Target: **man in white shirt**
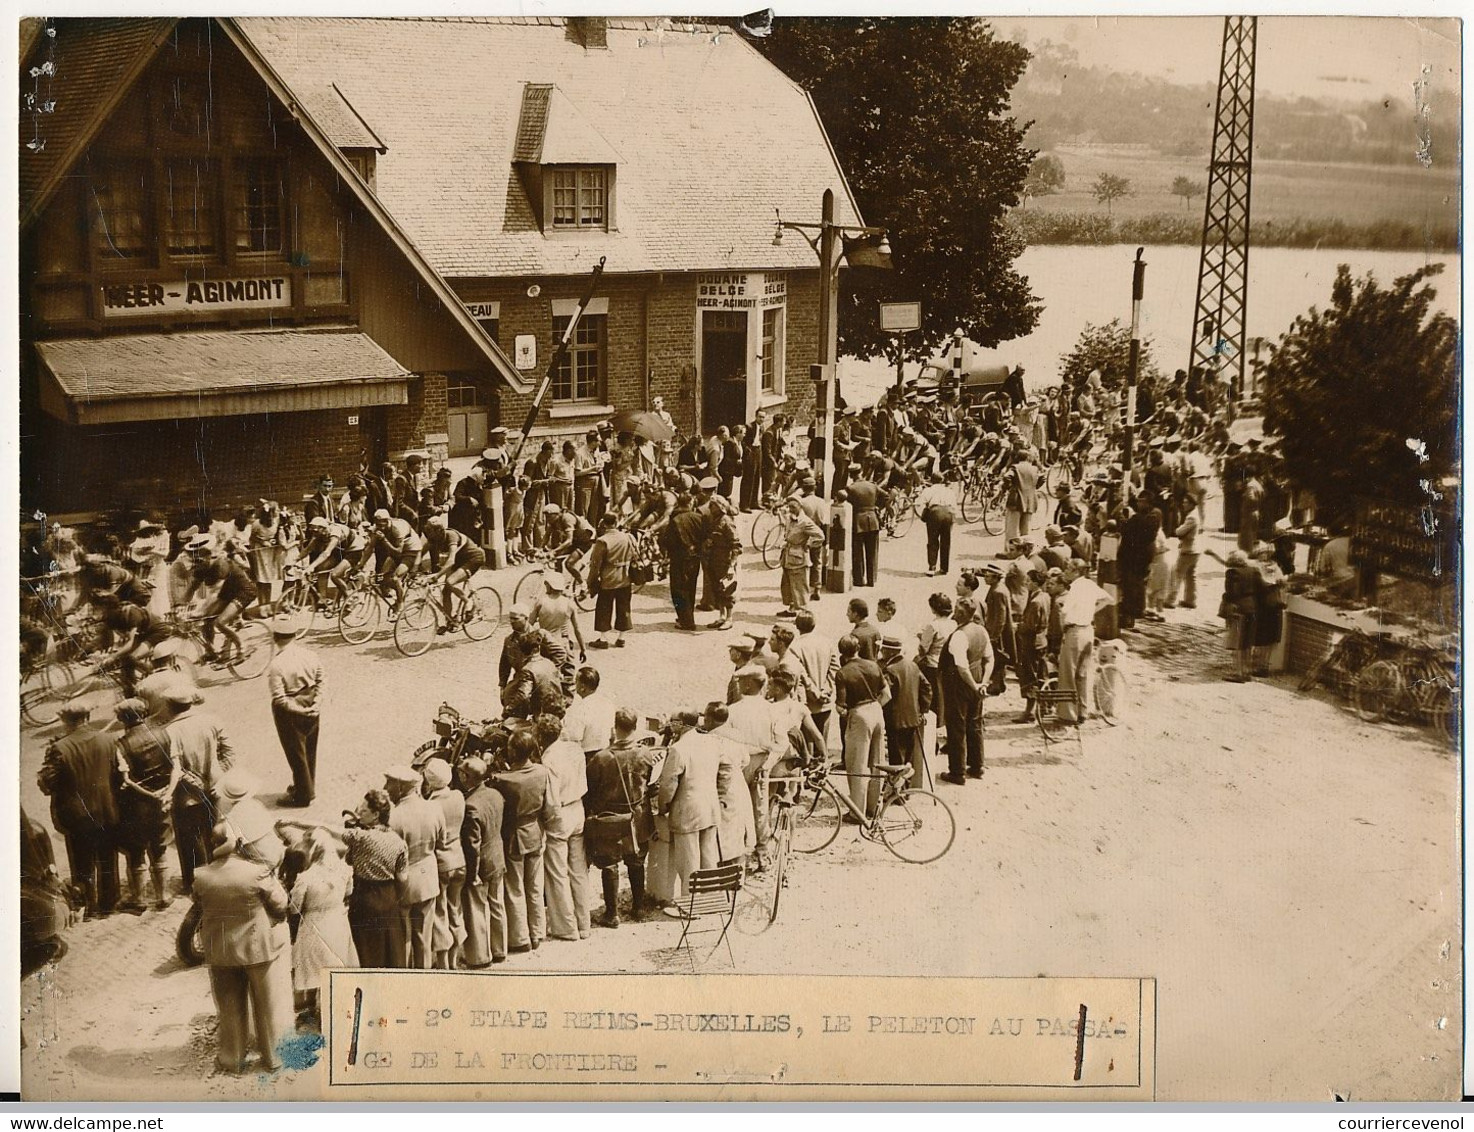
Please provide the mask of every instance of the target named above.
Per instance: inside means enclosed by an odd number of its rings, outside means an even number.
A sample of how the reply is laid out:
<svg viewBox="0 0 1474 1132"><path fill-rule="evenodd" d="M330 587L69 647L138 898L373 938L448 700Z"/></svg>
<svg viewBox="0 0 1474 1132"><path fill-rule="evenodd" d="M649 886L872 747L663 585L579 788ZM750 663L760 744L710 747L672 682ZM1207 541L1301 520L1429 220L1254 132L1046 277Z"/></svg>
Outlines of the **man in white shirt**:
<svg viewBox="0 0 1474 1132"><path fill-rule="evenodd" d="M816 632L814 614L808 610L802 610L794 618L794 627L798 635L784 656L784 661L791 661L789 667L796 667L801 676L801 687L806 704L820 735L827 735L827 725L835 703L835 678L838 671L838 663L834 641Z"/></svg>
<svg viewBox="0 0 1474 1132"><path fill-rule="evenodd" d="M591 666L583 666L578 671L575 683L576 696L564 716L563 730L580 748L586 757L609 746L617 706L599 691L601 679L599 672Z"/></svg>
<svg viewBox="0 0 1474 1132"><path fill-rule="evenodd" d="M765 669L756 663L740 669L737 676L741 697L730 705L726 730L729 736L745 746L747 754L747 762L743 773L751 798L758 856L761 863L768 839L768 773L789 748L788 739L769 703L763 695L767 677Z"/></svg>
<svg viewBox="0 0 1474 1132"><path fill-rule="evenodd" d="M730 783L718 783L724 769L722 743L696 729L696 713L682 712L672 717L669 724L672 738L660 775L658 809L668 827L670 840L670 873L674 891L664 895L673 902L685 897L692 871L717 867L719 857L717 828L720 821L720 792L730 789Z"/></svg>
<svg viewBox="0 0 1474 1132"><path fill-rule="evenodd" d="M591 917L587 892L589 870L584 847L584 797L588 790L585 755L564 720L561 727L556 717L546 715L538 717L535 725L542 750L541 762L551 774L559 815L556 828L547 831L543 861L547 910L547 938L571 941L588 938L591 932Z"/></svg>
<svg viewBox="0 0 1474 1132"><path fill-rule="evenodd" d="M293 780L285 804L297 807L309 806L315 796L315 771L320 719L323 670L317 655L296 640L296 621L290 615L280 614L272 619L271 627L277 652L267 673L274 722Z"/></svg>
<svg viewBox="0 0 1474 1132"><path fill-rule="evenodd" d="M1062 722L1080 722L1088 717L1088 706L1092 701L1095 667L1094 644L1094 621L1096 613L1114 600L1084 573L1076 574L1057 598L1062 634L1058 665L1058 687L1060 691L1075 691L1075 704L1065 702L1057 705L1057 715ZM1073 573L1067 571L1065 578L1071 578Z"/></svg>

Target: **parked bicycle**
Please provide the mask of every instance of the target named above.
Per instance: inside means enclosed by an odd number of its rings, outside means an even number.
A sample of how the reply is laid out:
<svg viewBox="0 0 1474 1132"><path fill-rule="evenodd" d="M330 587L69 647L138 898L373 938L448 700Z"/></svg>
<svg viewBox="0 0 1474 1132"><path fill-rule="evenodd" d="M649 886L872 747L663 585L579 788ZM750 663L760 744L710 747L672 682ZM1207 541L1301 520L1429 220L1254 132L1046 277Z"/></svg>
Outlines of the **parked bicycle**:
<svg viewBox="0 0 1474 1132"><path fill-rule="evenodd" d="M880 764L863 778L883 780L875 815L865 816L844 791L835 786L831 774L843 768L830 768L818 762L807 766L801 778L772 778L770 784L799 784L792 806L790 846L798 853L817 853L835 841L846 814L857 823L859 837L879 842L901 860L922 865L938 859L949 850L955 838L955 820L946 802L930 791L912 788L907 784L913 771L911 765Z"/></svg>
<svg viewBox="0 0 1474 1132"><path fill-rule="evenodd" d="M1448 649L1426 641L1410 641L1401 645L1398 656L1372 661L1357 674L1352 690L1353 707L1360 719L1374 723L1389 719L1420 718L1451 737L1458 734L1458 679L1456 662Z"/></svg>

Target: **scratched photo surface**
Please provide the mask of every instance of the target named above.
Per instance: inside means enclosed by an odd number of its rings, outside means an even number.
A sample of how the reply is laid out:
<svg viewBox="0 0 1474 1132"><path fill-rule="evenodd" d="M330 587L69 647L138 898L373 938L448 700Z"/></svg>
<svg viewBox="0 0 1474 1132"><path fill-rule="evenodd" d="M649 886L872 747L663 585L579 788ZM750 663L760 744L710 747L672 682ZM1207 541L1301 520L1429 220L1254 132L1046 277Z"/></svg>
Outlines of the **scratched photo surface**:
<svg viewBox="0 0 1474 1132"><path fill-rule="evenodd" d="M760 13L743 18L39 18L20 21L20 736L23 1095L26 1100L683 1099L1449 1100L1462 1094L1459 620L1460 22L1349 17L806 18Z"/></svg>

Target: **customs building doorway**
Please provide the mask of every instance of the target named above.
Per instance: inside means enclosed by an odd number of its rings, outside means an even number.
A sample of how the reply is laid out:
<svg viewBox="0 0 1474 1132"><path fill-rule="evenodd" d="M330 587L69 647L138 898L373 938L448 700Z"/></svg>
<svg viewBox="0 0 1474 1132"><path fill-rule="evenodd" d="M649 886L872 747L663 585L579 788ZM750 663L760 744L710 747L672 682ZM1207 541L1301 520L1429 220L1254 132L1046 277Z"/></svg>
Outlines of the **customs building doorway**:
<svg viewBox="0 0 1474 1132"><path fill-rule="evenodd" d="M714 433L721 424L731 428L746 422L748 374L748 313L744 311L725 311L703 310L702 315L701 340L702 430L704 434Z"/></svg>

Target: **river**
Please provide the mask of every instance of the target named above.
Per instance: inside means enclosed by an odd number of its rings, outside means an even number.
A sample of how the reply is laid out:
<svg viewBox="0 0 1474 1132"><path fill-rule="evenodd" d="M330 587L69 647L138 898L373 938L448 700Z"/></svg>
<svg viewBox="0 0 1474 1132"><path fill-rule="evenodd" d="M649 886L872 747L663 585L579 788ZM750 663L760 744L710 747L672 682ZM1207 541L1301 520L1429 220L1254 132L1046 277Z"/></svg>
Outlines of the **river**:
<svg viewBox="0 0 1474 1132"><path fill-rule="evenodd" d="M976 355L983 364L1024 365L1028 387L1037 388L1056 383L1060 358L1071 349L1086 324L1102 325L1115 318L1130 326L1133 246L1049 246L1027 248L1017 263L1043 307L1034 333ZM1297 317L1314 306L1327 307L1338 264L1348 263L1356 277L1370 271L1383 286L1431 261L1445 263L1444 272L1432 281L1437 291L1436 308L1459 318L1460 255L1342 249L1252 248L1247 324L1250 349L1256 336L1275 343ZM1141 330L1161 371L1168 374L1187 365L1196 289L1199 250L1185 246L1147 247ZM894 369L882 360L844 359L841 370L845 399L856 405L870 404L894 378Z"/></svg>

